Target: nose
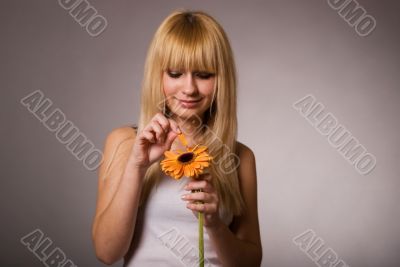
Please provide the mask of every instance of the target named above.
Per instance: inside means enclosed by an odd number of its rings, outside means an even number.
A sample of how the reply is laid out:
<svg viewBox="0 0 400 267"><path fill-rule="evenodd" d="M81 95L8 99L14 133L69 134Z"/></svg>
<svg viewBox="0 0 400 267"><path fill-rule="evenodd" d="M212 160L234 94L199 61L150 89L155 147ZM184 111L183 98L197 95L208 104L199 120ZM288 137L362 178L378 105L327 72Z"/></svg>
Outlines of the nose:
<svg viewBox="0 0 400 267"><path fill-rule="evenodd" d="M197 93L197 86L194 78L191 72L188 72L185 78L185 82L183 88L183 93L186 95L193 95Z"/></svg>

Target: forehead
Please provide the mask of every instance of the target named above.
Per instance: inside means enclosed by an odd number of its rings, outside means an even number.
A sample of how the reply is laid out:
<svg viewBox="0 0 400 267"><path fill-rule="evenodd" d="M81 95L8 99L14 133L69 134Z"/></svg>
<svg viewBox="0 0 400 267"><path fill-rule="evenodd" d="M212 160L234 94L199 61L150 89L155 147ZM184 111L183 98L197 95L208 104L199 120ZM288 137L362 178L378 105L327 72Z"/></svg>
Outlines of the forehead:
<svg viewBox="0 0 400 267"><path fill-rule="evenodd" d="M160 51L161 62L161 66L163 70L171 69L204 71L217 72L217 52L215 45L207 33L202 34L198 32L191 32L184 34L186 32L182 31L177 33L171 33L165 41Z"/></svg>
<svg viewBox="0 0 400 267"><path fill-rule="evenodd" d="M214 65L214 60L212 60L212 56L207 56L203 55L199 56L199 53L185 53L184 51L180 52L176 50L171 53L166 55L163 66L164 71L168 69L172 70L199 71L203 71L216 72L217 68L215 63Z"/></svg>

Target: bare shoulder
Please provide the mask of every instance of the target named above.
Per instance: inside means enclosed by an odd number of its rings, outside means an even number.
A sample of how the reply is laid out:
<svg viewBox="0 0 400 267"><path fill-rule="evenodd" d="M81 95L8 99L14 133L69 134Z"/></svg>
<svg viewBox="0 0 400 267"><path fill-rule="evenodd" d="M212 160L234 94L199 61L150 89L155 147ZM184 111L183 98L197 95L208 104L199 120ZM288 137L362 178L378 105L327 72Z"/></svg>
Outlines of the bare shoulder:
<svg viewBox="0 0 400 267"><path fill-rule="evenodd" d="M253 168L255 172L255 156L253 151L249 147L242 143L238 141L237 142L236 152L239 159L239 174L243 173L244 172L248 172L253 170Z"/></svg>
<svg viewBox="0 0 400 267"><path fill-rule="evenodd" d="M99 214L106 206L109 202L117 187L121 178L132 148L136 135L135 130L131 127L127 126L123 126L114 129L109 132L105 140L103 151L103 160L98 171L98 197L97 214Z"/></svg>
<svg viewBox="0 0 400 267"><path fill-rule="evenodd" d="M106 138L103 150L103 161L99 171L99 176L101 177L107 174L110 169L111 165L114 164L116 160L120 161L123 158L127 158L129 152L133 145L136 135L136 130L129 126L123 126L112 129Z"/></svg>
<svg viewBox="0 0 400 267"><path fill-rule="evenodd" d="M244 159L255 158L254 153L249 147L242 143L238 141L236 141L237 147L237 154L242 160L242 158Z"/></svg>
<svg viewBox="0 0 400 267"><path fill-rule="evenodd" d="M123 126L115 128L114 129L110 131L110 132L107 136L106 141L106 145L107 143L111 145L113 144L117 144L124 140L128 138L134 138L136 135L136 130L133 128L129 126Z"/></svg>
<svg viewBox="0 0 400 267"><path fill-rule="evenodd" d="M129 157L136 135L136 130L128 126L123 126L114 129L109 132L105 140L103 151L103 160L98 171L98 190L95 219L93 223L92 234L94 234L97 226L97 219L108 206L116 192L119 183L123 174L125 166Z"/></svg>
<svg viewBox="0 0 400 267"><path fill-rule="evenodd" d="M136 130L129 126L122 126L120 127L114 128L107 136L106 138L105 145L104 149L107 150L108 149L115 150L122 146L126 145L127 141L134 141L134 140L136 136ZM110 151L104 151L106 152L104 153L108 152Z"/></svg>
<svg viewBox="0 0 400 267"><path fill-rule="evenodd" d="M254 152L247 146L242 143L237 141L236 152L239 159L238 175L241 193L242 195L245 207L240 217L236 217L231 227L232 230L240 240L246 240L256 245L258 250L261 251L261 243L258 218L257 195L257 184L256 165Z"/></svg>
<svg viewBox="0 0 400 267"><path fill-rule="evenodd" d="M237 170L239 182L242 193L244 197L245 202L251 201L252 202L254 201L253 197L256 196L257 188L257 180L256 161L254 153L249 147L242 143L237 141L237 148L236 146L237 155L239 158L239 165Z"/></svg>

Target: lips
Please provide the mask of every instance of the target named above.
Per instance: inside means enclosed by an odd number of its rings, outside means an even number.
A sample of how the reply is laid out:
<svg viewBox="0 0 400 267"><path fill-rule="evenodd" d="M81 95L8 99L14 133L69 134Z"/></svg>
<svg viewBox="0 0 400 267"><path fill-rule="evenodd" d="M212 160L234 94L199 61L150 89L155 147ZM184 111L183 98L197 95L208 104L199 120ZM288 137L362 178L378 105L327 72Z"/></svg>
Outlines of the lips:
<svg viewBox="0 0 400 267"><path fill-rule="evenodd" d="M184 103L195 103L200 101L202 99L194 100L180 100L182 99L178 100Z"/></svg>
<svg viewBox="0 0 400 267"><path fill-rule="evenodd" d="M201 100L202 99L194 100L188 100L178 99L180 103L180 105L184 107L185 108L193 108L197 106L197 105Z"/></svg>

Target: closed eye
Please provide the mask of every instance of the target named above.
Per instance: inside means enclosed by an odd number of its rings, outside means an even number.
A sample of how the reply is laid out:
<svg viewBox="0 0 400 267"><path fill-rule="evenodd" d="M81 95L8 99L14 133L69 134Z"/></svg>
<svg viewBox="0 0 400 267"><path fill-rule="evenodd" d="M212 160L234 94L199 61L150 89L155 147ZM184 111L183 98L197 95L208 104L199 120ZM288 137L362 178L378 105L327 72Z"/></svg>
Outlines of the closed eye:
<svg viewBox="0 0 400 267"><path fill-rule="evenodd" d="M214 76L215 74L207 72L196 72L195 75L201 79L207 80L208 79Z"/></svg>
<svg viewBox="0 0 400 267"><path fill-rule="evenodd" d="M168 76L172 78L179 78L182 74L181 72L175 71L167 71Z"/></svg>

